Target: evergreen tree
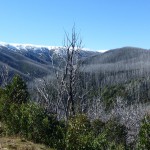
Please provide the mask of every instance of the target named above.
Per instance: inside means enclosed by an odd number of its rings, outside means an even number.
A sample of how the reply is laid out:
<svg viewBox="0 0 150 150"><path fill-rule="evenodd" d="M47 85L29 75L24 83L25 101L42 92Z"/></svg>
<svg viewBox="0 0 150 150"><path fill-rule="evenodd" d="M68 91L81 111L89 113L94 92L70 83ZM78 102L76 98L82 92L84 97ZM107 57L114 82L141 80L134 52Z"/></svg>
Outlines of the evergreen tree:
<svg viewBox="0 0 150 150"><path fill-rule="evenodd" d="M6 94L6 96L7 100L11 102L11 103L15 103L20 104L25 103L27 102L29 98L29 94L27 90L27 86L25 82L23 80L19 75L18 75L14 76L14 77L11 83L12 84L7 85L5 90Z"/></svg>

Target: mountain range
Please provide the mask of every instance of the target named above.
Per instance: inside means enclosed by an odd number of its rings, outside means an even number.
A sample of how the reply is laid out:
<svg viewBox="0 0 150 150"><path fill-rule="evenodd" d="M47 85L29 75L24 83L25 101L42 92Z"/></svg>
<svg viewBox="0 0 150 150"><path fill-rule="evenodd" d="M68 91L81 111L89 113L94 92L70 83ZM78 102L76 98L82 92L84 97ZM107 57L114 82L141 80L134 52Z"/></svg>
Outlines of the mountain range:
<svg viewBox="0 0 150 150"><path fill-rule="evenodd" d="M95 51L85 50L81 50L79 55L82 62L82 67L84 72L97 74L98 77L101 77L100 81L103 82L109 81L114 82L118 82L125 81L132 78L148 76L150 72L150 51L147 49L138 48L134 47L125 47L121 48L113 49L102 53ZM21 75L27 79L40 78L49 75L51 75L54 70L52 63L52 59L55 66L60 65L60 58L66 56L66 51L64 47L48 46L39 46L28 44L12 44L0 43L0 66L7 66L9 71L9 75L12 76L17 73Z"/></svg>
<svg viewBox="0 0 150 150"><path fill-rule="evenodd" d="M53 63L57 66L60 62L60 57L66 55L66 51L64 47L48 46L42 46L27 44L14 44L0 43L0 66L8 65L7 66L11 76L14 74L20 74L26 78L28 79L34 77L39 78L45 76L49 74L53 71L52 60L53 58ZM79 55L80 59L85 59L92 56L93 56L100 53L99 52L86 50L81 50Z"/></svg>

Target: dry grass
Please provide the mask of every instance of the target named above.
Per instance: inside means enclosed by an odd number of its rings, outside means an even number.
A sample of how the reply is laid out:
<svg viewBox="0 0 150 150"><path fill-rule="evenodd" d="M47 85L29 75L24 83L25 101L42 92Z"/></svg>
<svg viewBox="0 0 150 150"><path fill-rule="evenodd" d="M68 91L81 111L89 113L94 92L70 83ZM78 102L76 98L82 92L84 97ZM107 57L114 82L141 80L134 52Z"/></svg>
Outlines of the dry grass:
<svg viewBox="0 0 150 150"><path fill-rule="evenodd" d="M11 137L7 138L9 137L0 137L0 150L54 150L46 147L46 146L38 144L35 144L31 142L27 141L24 139L17 138L13 137L9 138Z"/></svg>

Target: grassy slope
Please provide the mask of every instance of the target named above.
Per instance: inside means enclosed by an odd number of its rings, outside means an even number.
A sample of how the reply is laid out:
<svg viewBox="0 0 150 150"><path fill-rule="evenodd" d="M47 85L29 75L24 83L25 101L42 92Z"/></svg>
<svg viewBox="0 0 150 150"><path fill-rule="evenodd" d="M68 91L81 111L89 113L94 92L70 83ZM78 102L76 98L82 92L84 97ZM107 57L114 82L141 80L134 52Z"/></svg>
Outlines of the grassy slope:
<svg viewBox="0 0 150 150"><path fill-rule="evenodd" d="M53 149L47 148L46 146L38 144L35 144L31 142L27 141L23 139L12 137L0 137L0 150L55 150Z"/></svg>

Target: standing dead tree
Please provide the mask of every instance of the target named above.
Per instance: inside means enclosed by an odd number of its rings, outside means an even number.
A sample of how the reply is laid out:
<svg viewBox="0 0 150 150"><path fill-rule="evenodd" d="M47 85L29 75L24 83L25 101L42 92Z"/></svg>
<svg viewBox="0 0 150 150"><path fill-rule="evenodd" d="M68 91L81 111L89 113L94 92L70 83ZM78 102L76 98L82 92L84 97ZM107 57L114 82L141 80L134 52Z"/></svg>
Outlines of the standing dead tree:
<svg viewBox="0 0 150 150"><path fill-rule="evenodd" d="M43 80L41 79L40 78L41 82L35 82L38 84L36 87L39 94L42 100L42 106L44 102L46 106L46 110L47 108L54 113L57 114L58 119L63 118L65 118L67 121L70 116L74 116L77 112L81 112L84 109L82 104L86 102L84 100L87 92L85 92L86 88L84 89L85 88L79 86L80 82L80 68L79 59L80 51L82 48L82 40L80 39L80 35L76 33L75 26L72 29L71 35L69 37L69 34L65 32L64 45L64 47L62 47L61 54L57 53L57 54L50 55L50 58L52 62L53 70L54 71L53 78L48 81L43 78ZM56 59L57 57L57 64L55 63Z"/></svg>
<svg viewBox="0 0 150 150"><path fill-rule="evenodd" d="M65 58L63 55L62 57L64 65L63 66L60 70L59 72L57 69L56 74L57 82L58 100L57 99L58 105L58 107L60 103L62 103L66 118L67 119L71 116L76 114L76 110L75 105L79 92L78 94L79 89L78 85L79 79L79 53L82 47L81 48L82 41L79 37L79 33L78 35L75 30L75 25L72 29L72 33L70 38L69 34L65 33L64 46L66 53Z"/></svg>
<svg viewBox="0 0 150 150"><path fill-rule="evenodd" d="M9 70L7 65L4 65L0 67L0 84L3 88L4 87L8 84L10 80L9 75Z"/></svg>

